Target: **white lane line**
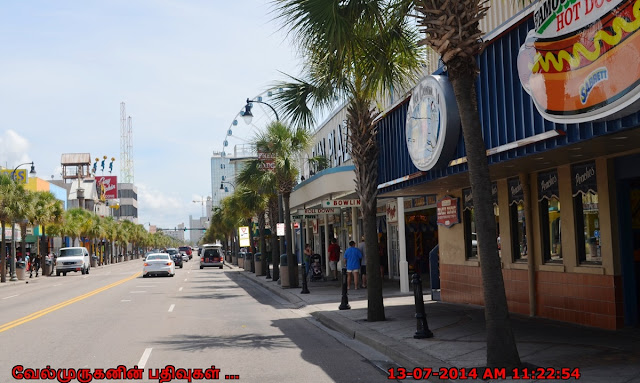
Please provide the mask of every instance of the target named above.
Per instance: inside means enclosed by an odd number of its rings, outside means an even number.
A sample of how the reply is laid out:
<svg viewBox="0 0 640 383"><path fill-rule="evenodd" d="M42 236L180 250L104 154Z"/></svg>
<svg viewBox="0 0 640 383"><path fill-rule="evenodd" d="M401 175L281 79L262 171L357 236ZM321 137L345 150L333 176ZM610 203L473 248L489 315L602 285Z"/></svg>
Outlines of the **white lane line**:
<svg viewBox="0 0 640 383"><path fill-rule="evenodd" d="M186 277L184 281L186 282L187 281Z"/></svg>
<svg viewBox="0 0 640 383"><path fill-rule="evenodd" d="M3 300L8 299L19 296L19 294L15 295L9 296L2 298Z"/></svg>
<svg viewBox="0 0 640 383"><path fill-rule="evenodd" d="M175 304L171 304L168 310L168 312L173 312L174 307L175 309Z"/></svg>
<svg viewBox="0 0 640 383"><path fill-rule="evenodd" d="M131 302L131 300L121 300L121 302Z"/></svg>
<svg viewBox="0 0 640 383"><path fill-rule="evenodd" d="M147 362L152 350L152 348L146 348L142 355L142 356L137 365L139 367L138 368L142 369L145 367L146 363Z"/></svg>
<svg viewBox="0 0 640 383"><path fill-rule="evenodd" d="M182 291L183 289L183 287L180 287L178 291Z"/></svg>
<svg viewBox="0 0 640 383"><path fill-rule="evenodd" d="M190 274L190 271L186 272L189 274Z"/></svg>
<svg viewBox="0 0 640 383"><path fill-rule="evenodd" d="M135 286L138 288L151 288L156 287L158 286L152 285L141 285L139 286Z"/></svg>
<svg viewBox="0 0 640 383"><path fill-rule="evenodd" d="M61 284L56 284L52 285L52 287L59 286L63 285Z"/></svg>
<svg viewBox="0 0 640 383"><path fill-rule="evenodd" d="M146 293L146 291L130 291L130 293Z"/></svg>

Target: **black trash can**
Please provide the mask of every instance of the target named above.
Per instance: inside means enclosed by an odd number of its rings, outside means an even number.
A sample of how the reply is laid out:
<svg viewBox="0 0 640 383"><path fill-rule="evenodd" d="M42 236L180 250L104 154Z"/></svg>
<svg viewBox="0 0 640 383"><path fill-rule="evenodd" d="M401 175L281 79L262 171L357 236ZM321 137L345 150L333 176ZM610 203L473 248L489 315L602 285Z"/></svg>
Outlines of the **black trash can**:
<svg viewBox="0 0 640 383"><path fill-rule="evenodd" d="M252 272L255 272L255 266L253 261L254 255L255 254L248 252L250 253L246 253L245 266L245 270Z"/></svg>
<svg viewBox="0 0 640 383"><path fill-rule="evenodd" d="M280 257L280 279L281 287L290 287L288 271L288 269L287 254L282 254Z"/></svg>

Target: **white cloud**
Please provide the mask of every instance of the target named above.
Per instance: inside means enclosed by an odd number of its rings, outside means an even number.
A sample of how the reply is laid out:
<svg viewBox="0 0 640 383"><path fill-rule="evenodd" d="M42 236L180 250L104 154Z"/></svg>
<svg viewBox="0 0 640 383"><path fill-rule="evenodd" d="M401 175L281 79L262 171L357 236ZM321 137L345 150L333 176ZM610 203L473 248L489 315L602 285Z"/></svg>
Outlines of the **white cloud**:
<svg viewBox="0 0 640 383"><path fill-rule="evenodd" d="M11 168L19 164L31 161L27 153L30 147L28 140L21 136L16 132L10 129L3 132L0 136L0 165L1 165L7 168Z"/></svg>

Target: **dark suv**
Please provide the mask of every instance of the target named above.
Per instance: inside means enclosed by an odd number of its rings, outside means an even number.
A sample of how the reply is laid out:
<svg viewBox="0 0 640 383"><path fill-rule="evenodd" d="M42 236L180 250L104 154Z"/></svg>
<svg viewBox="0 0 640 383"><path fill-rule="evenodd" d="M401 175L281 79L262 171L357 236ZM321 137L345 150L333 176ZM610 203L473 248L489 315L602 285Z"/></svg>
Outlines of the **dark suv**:
<svg viewBox="0 0 640 383"><path fill-rule="evenodd" d="M179 251L178 251L174 249L167 249L167 252L174 261L176 267L184 268L183 267L183 261L182 256Z"/></svg>
<svg viewBox="0 0 640 383"><path fill-rule="evenodd" d="M178 250L187 254L190 260L191 258L192 260L192 250L190 246L180 246Z"/></svg>

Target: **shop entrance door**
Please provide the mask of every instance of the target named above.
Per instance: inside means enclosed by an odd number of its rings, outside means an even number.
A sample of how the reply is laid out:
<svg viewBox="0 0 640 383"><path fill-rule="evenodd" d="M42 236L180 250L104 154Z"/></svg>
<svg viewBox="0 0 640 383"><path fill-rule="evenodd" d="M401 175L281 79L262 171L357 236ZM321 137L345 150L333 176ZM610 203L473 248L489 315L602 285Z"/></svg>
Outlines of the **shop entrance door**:
<svg viewBox="0 0 640 383"><path fill-rule="evenodd" d="M400 257L399 244L398 225L389 225L389 232L388 236L389 246L389 279L399 279L399 261Z"/></svg>
<svg viewBox="0 0 640 383"><path fill-rule="evenodd" d="M636 166L640 159L640 155L616 158L617 198L617 202L619 225L620 261L622 276L623 300L624 321L626 326L640 326L640 169Z"/></svg>

